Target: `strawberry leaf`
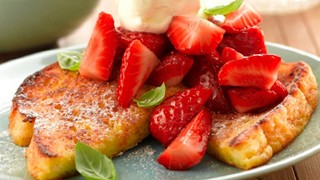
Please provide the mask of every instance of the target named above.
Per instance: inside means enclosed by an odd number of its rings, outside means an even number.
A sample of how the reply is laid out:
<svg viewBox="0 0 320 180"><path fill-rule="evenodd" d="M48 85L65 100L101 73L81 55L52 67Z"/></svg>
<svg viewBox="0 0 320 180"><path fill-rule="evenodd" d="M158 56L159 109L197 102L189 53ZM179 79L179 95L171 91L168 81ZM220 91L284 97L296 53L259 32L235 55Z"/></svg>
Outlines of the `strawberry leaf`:
<svg viewBox="0 0 320 180"><path fill-rule="evenodd" d="M244 0L236 0L226 5L221 5L213 7L207 8L203 8L203 13L208 16L217 15L226 15L236 10L242 5L243 1Z"/></svg>
<svg viewBox="0 0 320 180"><path fill-rule="evenodd" d="M153 107L160 104L163 100L165 96L165 94L166 88L164 83L161 83L163 84L159 87L152 89L144 94L140 99L141 100L134 99L134 100L140 108L141 107L147 108L149 107Z"/></svg>
<svg viewBox="0 0 320 180"><path fill-rule="evenodd" d="M67 69L65 70L75 71L79 70L80 65L83 55L83 53L76 51L69 51L67 52L62 52L57 55L58 62L61 69Z"/></svg>

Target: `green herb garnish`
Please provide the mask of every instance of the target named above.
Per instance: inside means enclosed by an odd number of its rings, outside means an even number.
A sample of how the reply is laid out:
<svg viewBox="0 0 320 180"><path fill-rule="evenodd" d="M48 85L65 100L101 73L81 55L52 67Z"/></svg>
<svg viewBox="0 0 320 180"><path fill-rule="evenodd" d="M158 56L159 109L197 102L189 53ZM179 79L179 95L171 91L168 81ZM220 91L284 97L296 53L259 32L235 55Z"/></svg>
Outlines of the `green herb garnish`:
<svg viewBox="0 0 320 180"><path fill-rule="evenodd" d="M244 0L236 0L226 5L222 5L213 7L202 7L199 11L199 16L203 18L207 18L208 16L221 15L226 15L230 13L235 11L236 10L242 5L243 1Z"/></svg>
<svg viewBox="0 0 320 180"><path fill-rule="evenodd" d="M109 158L98 151L94 149L83 143L78 142L76 145L75 150L75 158L76 168L79 173L87 179L90 180L115 180L117 179L117 175L116 170L113 163Z"/></svg>
<svg viewBox="0 0 320 180"><path fill-rule="evenodd" d="M78 51L69 51L67 52L62 52L57 55L58 62L61 69L67 69L65 70L75 71L79 70L81 61L84 54Z"/></svg>
<svg viewBox="0 0 320 180"><path fill-rule="evenodd" d="M161 86L150 90L144 94L143 95L139 100L135 99L134 100L137 104L139 107L143 107L148 108L146 107L151 107L155 106L159 104L164 100L166 88L164 82Z"/></svg>

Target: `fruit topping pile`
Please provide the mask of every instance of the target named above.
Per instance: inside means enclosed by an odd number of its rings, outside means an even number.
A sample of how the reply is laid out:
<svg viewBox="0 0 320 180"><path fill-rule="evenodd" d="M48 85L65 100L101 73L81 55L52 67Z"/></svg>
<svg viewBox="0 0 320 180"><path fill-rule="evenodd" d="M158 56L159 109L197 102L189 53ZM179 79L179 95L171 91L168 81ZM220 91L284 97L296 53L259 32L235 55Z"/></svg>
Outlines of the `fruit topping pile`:
<svg viewBox="0 0 320 180"><path fill-rule="evenodd" d="M150 127L151 135L161 143L167 149L158 157L158 162L170 170L186 170L200 162L205 153L212 124L212 113L256 113L264 110L282 101L287 94L286 88L277 78L279 65L283 62L280 57L272 54L268 54L264 39L263 32L259 26L262 19L260 15L248 5L244 3L230 12L217 14L208 11L204 17L174 15L166 32L161 34L142 32L133 32L120 27L115 27L113 17L109 14L102 12L100 14L81 62L79 70L80 74L89 78L106 81L110 81L117 78L118 82L117 97L118 105L124 108L134 105L135 97L140 88L146 84L157 86L163 84L167 87L171 86L184 85L185 89L156 104L151 114ZM150 97L156 97L149 94Z"/></svg>

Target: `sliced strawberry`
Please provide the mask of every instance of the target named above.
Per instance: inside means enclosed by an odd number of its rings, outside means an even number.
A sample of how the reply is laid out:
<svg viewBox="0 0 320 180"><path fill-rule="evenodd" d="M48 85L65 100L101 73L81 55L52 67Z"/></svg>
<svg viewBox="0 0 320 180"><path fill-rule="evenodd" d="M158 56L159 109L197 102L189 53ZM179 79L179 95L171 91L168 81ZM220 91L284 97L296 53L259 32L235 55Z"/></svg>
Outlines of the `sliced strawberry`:
<svg viewBox="0 0 320 180"><path fill-rule="evenodd" d="M174 86L180 83L184 77L193 65L193 58L177 51L172 51L172 52L165 56L162 60L158 66L152 73L148 81L151 84L156 86L160 86L163 82L168 86Z"/></svg>
<svg viewBox="0 0 320 180"><path fill-rule="evenodd" d="M287 88L286 88L278 79L271 88L270 90L276 93L280 96L280 101L282 101L288 94Z"/></svg>
<svg viewBox="0 0 320 180"><path fill-rule="evenodd" d="M277 78L278 73L278 69L281 62L281 58L279 56L267 54L261 55L254 55L244 58L240 60L236 60L230 61L224 64L220 70L218 76L218 80L220 85L230 86L253 87L265 89L270 89L275 82Z"/></svg>
<svg viewBox="0 0 320 180"><path fill-rule="evenodd" d="M202 85L209 88L213 90L212 96L208 100L205 105L208 108L212 111L217 112L223 113L230 112L232 109L229 103L223 90L220 86L218 82L217 75L222 65L219 54L215 50L213 52L207 55L200 56L196 57L193 67L191 69L184 79L187 86L193 87L198 85Z"/></svg>
<svg viewBox="0 0 320 180"><path fill-rule="evenodd" d="M108 80L112 70L113 64L115 57L116 51L118 47L118 41L117 36L114 25L114 21L111 15L101 12L95 26L82 60L79 71L81 75L91 78L95 79L104 80Z"/></svg>
<svg viewBox="0 0 320 180"><path fill-rule="evenodd" d="M164 146L168 146L174 139L178 135L182 128L184 128L191 120L201 109L207 100L212 94L212 90L201 86L196 86L196 87L177 93L173 96L167 99L154 109L151 115L150 126L150 131L154 138L161 142Z"/></svg>
<svg viewBox="0 0 320 180"><path fill-rule="evenodd" d="M120 76L118 82L117 94L118 104L124 108L129 106L132 100L138 91L144 84L147 79L151 73L156 67L160 61L159 60L156 55L138 40L134 40L128 47L125 52L122 61L120 72Z"/></svg>
<svg viewBox="0 0 320 180"><path fill-rule="evenodd" d="M273 104L277 102L278 102L280 96L276 93L273 91L266 89L260 89L248 87L244 88L241 87L237 88L233 88L228 90L227 92L232 105L235 110L240 113L246 113L244 112L254 111L259 109L268 107Z"/></svg>
<svg viewBox="0 0 320 180"><path fill-rule="evenodd" d="M247 29L254 26L259 24L262 20L262 18L257 11L256 11L249 5L245 3L243 3L241 7L235 11L225 16L225 20L223 24L222 23L222 28L226 30L227 33L236 33L245 29Z"/></svg>
<svg viewBox="0 0 320 180"><path fill-rule="evenodd" d="M179 134L163 153L157 158L158 162L168 169L173 170L185 170L189 169L199 163L203 158L207 148L207 144L212 125L212 117L210 111L204 109L198 113L193 119Z"/></svg>
<svg viewBox="0 0 320 180"><path fill-rule="evenodd" d="M112 81L116 79L119 75L122 59L123 55L125 51L125 49L123 49L120 47L119 46L116 52L114 61L112 70L110 75L108 81Z"/></svg>
<svg viewBox="0 0 320 180"><path fill-rule="evenodd" d="M120 46L121 47L125 49L133 40L139 40L147 47L156 54L159 58L167 52L170 48L170 43L166 35L164 34L157 34L142 32L133 32L125 29L121 27L118 27L117 29Z"/></svg>
<svg viewBox="0 0 320 180"><path fill-rule="evenodd" d="M233 111L232 107L223 88L217 84L214 84L212 90L213 88L213 92L212 95L208 100L205 105L207 108L214 112L221 113L229 113Z"/></svg>
<svg viewBox="0 0 320 180"><path fill-rule="evenodd" d="M244 56L240 53L238 52L234 49L230 47L224 47L221 54L221 61L223 61L225 63L232 60L236 60L244 58Z"/></svg>
<svg viewBox="0 0 320 180"><path fill-rule="evenodd" d="M250 88L252 87L246 88L233 88L229 90L228 89L228 94L234 108L237 112L241 113L250 112L248 111L262 110L282 101L288 94L288 93L286 88L278 79L273 85L270 90L268 89L264 89Z"/></svg>
<svg viewBox="0 0 320 180"><path fill-rule="evenodd" d="M166 33L169 38L175 49L183 53L191 55L200 55L209 53L215 49L222 39L225 31L221 28L217 26L209 21L196 17L178 16L174 16L172 20Z"/></svg>
<svg viewBox="0 0 320 180"><path fill-rule="evenodd" d="M247 56L255 54L265 54L267 53L267 49L265 44L263 31L258 27L253 27L242 31L235 34L225 34L225 35L222 41L219 45L219 49L223 49L225 47L231 47L245 56Z"/></svg>
<svg viewBox="0 0 320 180"><path fill-rule="evenodd" d="M217 75L219 71L223 64L220 60L220 55L215 51L209 55L197 56L192 67L186 76L184 80L187 86L192 87L199 85L202 85L209 88L212 88L214 84L218 84L217 79Z"/></svg>

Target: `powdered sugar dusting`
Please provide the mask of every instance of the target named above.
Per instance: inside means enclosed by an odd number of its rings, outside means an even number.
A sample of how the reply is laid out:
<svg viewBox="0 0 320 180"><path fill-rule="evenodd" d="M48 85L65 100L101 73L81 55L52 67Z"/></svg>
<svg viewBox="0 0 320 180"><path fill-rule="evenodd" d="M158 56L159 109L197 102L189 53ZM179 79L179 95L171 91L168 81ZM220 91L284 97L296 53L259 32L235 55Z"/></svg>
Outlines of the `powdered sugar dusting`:
<svg viewBox="0 0 320 180"><path fill-rule="evenodd" d="M125 153L124 156L119 157L114 160L117 163L116 161L121 161L121 167L117 167L119 178L120 179L135 179L135 177L139 177L139 179L147 179L151 177L156 180L164 178L164 174L168 175L168 177L169 177L175 173L167 170L159 164L157 162L157 158L162 151L157 151L154 146L149 144L145 143ZM131 173L132 171L136 172L132 175Z"/></svg>
<svg viewBox="0 0 320 180"><path fill-rule="evenodd" d="M25 149L17 146L13 143L7 130L0 132L0 163L0 172L10 175L18 177L24 177L26 172L25 170L26 168L24 153Z"/></svg>
<svg viewBox="0 0 320 180"><path fill-rule="evenodd" d="M34 136L36 136L38 141L45 143L49 142L43 151L52 151L48 146L60 146L61 142L68 146L69 150L73 150L75 142L80 141L102 148L112 149L110 155L111 156L118 153L115 149L124 150L132 146L130 141L140 140L147 135L146 128L148 124L148 120L151 110L138 107L134 104L128 108L124 109L118 106L116 97L117 83L116 81L107 82L88 79L81 76L77 73L61 70L56 63L41 71L25 80L25 81L16 94L14 101L18 106L18 111L34 121ZM137 137L127 142L128 136L135 136ZM112 147L108 148L108 142L112 143Z"/></svg>

